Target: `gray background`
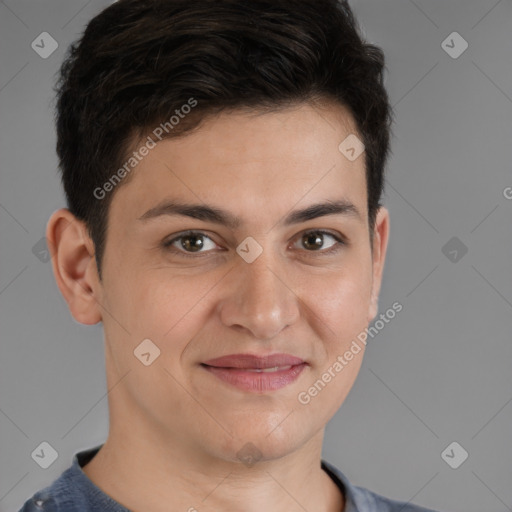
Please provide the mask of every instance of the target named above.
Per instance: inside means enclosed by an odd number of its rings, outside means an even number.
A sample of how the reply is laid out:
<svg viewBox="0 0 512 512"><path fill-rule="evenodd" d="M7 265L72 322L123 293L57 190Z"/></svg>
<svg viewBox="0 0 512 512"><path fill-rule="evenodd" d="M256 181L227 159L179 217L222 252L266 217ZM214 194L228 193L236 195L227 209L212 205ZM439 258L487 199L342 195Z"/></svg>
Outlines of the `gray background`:
<svg viewBox="0 0 512 512"><path fill-rule="evenodd" d="M368 40L383 47L387 58L386 84L396 111L392 156L389 163L384 202L391 212L391 238L380 300L382 314L397 300L404 309L370 341L359 377L346 401L328 426L323 457L338 466L352 482L394 499L408 500L443 511L490 512L512 510L512 335L512 200L505 197L512 184L510 149L512 144L512 5L511 0L354 0L350 1ZM0 359L0 512L17 510L30 495L50 483L70 465L74 452L103 443L109 429L101 326L82 326L73 320L55 284L49 262L42 261L31 251L44 235L49 214L65 204L57 172L52 106L53 77L70 42L81 33L86 23L110 1L34 1L6 0L0 3L0 117L1 186L0 195L0 297L2 336ZM30 454L44 440L57 449L59 457L48 469L39 468ZM30 45L43 30L49 32L60 46L48 59L42 59ZM440 455L455 440L470 454L458 469L452 469ZM455 30L470 44L456 60L440 44ZM457 257L447 241L456 236ZM460 47L459 41L449 42L456 52ZM461 259L461 243L469 250Z"/></svg>

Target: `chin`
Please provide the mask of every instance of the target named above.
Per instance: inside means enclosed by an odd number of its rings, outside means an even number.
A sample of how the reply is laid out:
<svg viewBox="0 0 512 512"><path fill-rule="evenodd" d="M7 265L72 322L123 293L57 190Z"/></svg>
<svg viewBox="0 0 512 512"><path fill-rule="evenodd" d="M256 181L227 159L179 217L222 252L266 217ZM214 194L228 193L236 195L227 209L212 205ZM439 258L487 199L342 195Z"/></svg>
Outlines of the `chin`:
<svg viewBox="0 0 512 512"><path fill-rule="evenodd" d="M288 429L283 427L287 420L284 421L281 427L269 427L265 424L259 427L254 424L254 418L251 424L238 424L236 429L231 429L233 437L227 436L222 444L218 445L219 457L230 462L238 462L252 468L258 462L270 461L279 459L298 449L308 439L301 439L303 433L295 430L292 425L287 425Z"/></svg>

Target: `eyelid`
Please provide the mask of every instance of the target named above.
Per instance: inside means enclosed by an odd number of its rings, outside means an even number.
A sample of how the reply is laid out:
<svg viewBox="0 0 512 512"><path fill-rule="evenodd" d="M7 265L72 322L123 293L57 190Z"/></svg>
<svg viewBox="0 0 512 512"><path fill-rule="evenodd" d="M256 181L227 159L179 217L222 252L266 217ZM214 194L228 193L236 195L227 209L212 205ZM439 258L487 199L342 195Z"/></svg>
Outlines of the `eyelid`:
<svg viewBox="0 0 512 512"><path fill-rule="evenodd" d="M335 239L336 243L328 249L320 249L317 251L310 251L303 249L304 253L326 255L334 253L338 251L344 246L350 245L346 237L340 233L320 228L310 228L300 232L293 240L299 240L305 235L309 233L317 233L330 236ZM163 248L171 252L188 257L200 257L203 255L207 255L212 252L220 252L218 251L206 251L194 253L175 248L171 245L175 242L187 236L201 236L210 239L214 244L219 245L210 236L203 231L199 230L188 230L178 233L169 240L165 240L162 244Z"/></svg>
<svg viewBox="0 0 512 512"><path fill-rule="evenodd" d="M323 256L327 256L338 253L340 250L349 245L347 238L339 232L332 232L332 231L320 228L309 228L299 233L296 238L300 241L301 237L307 234L312 233L317 233L330 236L334 238L335 242L332 246L326 249L313 250L309 251L305 249L302 250L305 254L314 256L315 255Z"/></svg>
<svg viewBox="0 0 512 512"><path fill-rule="evenodd" d="M180 232L175 235L170 239L166 240L162 243L163 248L169 250L178 254L187 256L196 257L212 252L211 250L197 253L189 252L175 248L171 245L177 241L188 236L201 236L210 240L215 244L218 245L215 240L203 231L197 230L185 230L187 231Z"/></svg>

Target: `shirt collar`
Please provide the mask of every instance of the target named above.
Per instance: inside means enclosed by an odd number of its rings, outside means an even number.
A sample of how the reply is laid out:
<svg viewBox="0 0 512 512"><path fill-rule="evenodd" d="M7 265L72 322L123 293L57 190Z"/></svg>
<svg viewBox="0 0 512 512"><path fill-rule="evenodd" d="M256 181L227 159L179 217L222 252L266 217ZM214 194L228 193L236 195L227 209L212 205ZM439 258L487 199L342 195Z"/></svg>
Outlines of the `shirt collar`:
<svg viewBox="0 0 512 512"><path fill-rule="evenodd" d="M99 498L106 504L108 503L109 507L117 503L93 483L85 473L82 468L95 456L103 445L98 446L75 453L72 466L75 471L84 484L92 494ZM343 512L358 512L361 510L358 506L356 493L354 487L349 481L347 477L336 467L322 459L321 464L322 469L326 472L336 484L344 496L345 507ZM119 511L129 511L119 504Z"/></svg>

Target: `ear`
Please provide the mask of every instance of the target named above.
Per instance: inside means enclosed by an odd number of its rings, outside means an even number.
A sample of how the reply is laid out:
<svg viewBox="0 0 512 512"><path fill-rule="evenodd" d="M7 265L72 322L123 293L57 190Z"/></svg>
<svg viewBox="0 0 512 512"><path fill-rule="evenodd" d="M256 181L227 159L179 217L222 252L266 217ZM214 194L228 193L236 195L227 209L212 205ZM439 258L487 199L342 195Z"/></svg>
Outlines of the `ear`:
<svg viewBox="0 0 512 512"><path fill-rule="evenodd" d="M378 301L382 277L386 254L389 235L389 212L385 207L381 206L378 211L376 216L373 241L373 252L372 265L373 277L371 298L368 316L369 323L374 319L378 311Z"/></svg>
<svg viewBox="0 0 512 512"><path fill-rule="evenodd" d="M68 209L62 208L52 214L47 224L46 235L50 252L54 275L58 286L67 303L73 318L80 323L90 325L97 324L102 318L99 301L101 286L96 267L94 245L87 232L85 224L77 219Z"/></svg>

